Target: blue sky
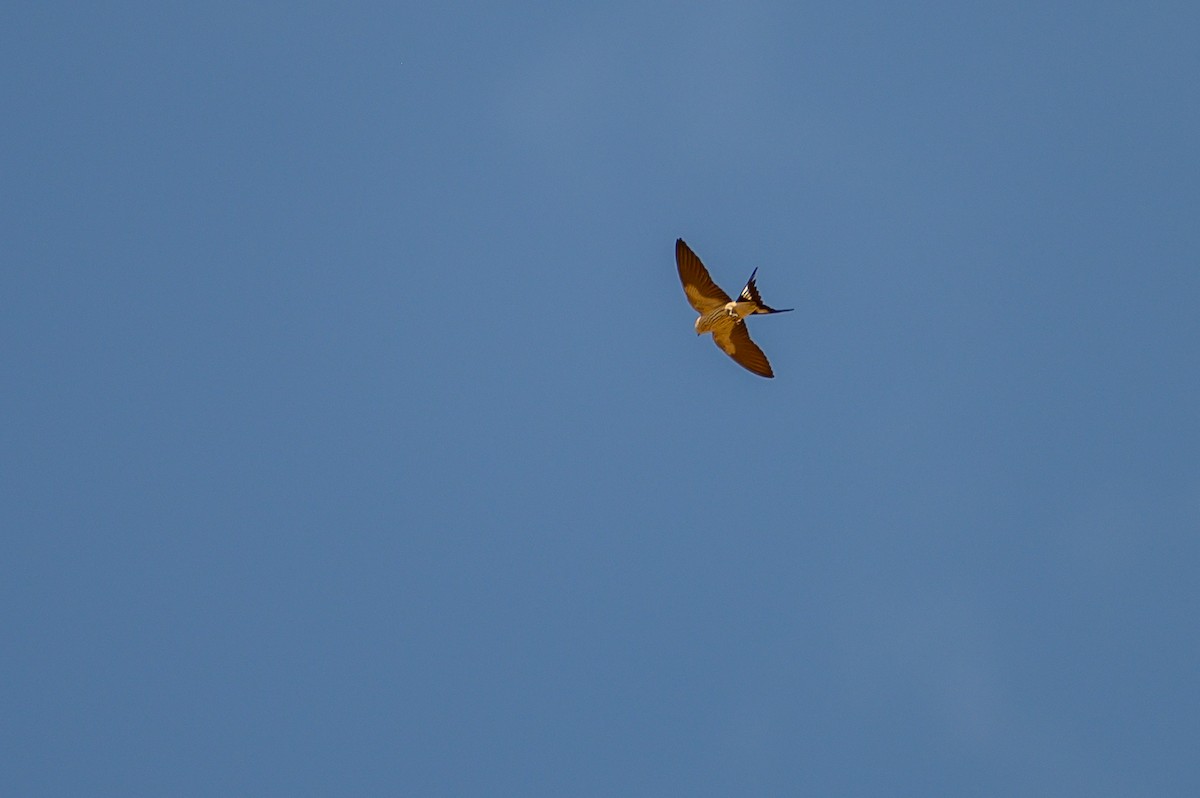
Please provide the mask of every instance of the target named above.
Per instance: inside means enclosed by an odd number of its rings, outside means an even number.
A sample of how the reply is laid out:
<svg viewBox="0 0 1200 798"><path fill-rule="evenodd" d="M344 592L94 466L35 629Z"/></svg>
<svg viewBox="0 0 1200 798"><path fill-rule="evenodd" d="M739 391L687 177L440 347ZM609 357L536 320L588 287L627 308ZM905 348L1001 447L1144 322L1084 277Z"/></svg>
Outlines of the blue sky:
<svg viewBox="0 0 1200 798"><path fill-rule="evenodd" d="M4 795L1195 795L1199 784L1200 361L1199 12L1192 3L738 3L483 4L23 4L3 12L3 254L0 615L8 651L0 661ZM756 268L765 301L797 312L750 322L778 377L762 381L695 336L672 259L675 238L685 237L728 291Z"/></svg>

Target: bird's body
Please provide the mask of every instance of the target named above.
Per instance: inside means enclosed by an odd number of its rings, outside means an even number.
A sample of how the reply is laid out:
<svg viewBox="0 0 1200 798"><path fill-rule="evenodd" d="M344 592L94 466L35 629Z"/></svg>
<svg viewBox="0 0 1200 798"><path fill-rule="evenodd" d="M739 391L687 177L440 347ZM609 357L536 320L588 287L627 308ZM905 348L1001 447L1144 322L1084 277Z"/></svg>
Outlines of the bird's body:
<svg viewBox="0 0 1200 798"><path fill-rule="evenodd" d="M776 310L764 304L755 284L756 268L736 300L730 298L711 278L703 264L682 239L678 239L676 245L676 257L679 276L689 302L699 314L694 326L697 334L711 333L715 344L738 363L755 374L769 378L775 376L763 351L751 340L744 319L750 315L786 312L793 309Z"/></svg>
<svg viewBox="0 0 1200 798"><path fill-rule="evenodd" d="M735 323L756 312L755 306L749 302L731 301L723 305L699 316L695 323L696 333L701 334L715 331L719 326L723 326L726 322Z"/></svg>

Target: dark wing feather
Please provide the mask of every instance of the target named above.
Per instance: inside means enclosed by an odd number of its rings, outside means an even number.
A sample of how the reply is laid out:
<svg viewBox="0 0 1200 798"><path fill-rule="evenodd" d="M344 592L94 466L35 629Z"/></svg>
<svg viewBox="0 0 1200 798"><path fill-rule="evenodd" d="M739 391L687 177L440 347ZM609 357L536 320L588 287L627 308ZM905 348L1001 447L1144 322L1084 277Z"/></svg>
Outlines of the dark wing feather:
<svg viewBox="0 0 1200 798"><path fill-rule="evenodd" d="M730 325L721 327L714 331L713 338L716 345L730 356L735 362L754 373L767 378L773 378L773 371L764 353L750 338L746 324L742 320Z"/></svg>
<svg viewBox="0 0 1200 798"><path fill-rule="evenodd" d="M729 296L713 281L701 261L682 239L678 239L676 245L676 257L679 276L689 302L697 312L704 314L731 301Z"/></svg>

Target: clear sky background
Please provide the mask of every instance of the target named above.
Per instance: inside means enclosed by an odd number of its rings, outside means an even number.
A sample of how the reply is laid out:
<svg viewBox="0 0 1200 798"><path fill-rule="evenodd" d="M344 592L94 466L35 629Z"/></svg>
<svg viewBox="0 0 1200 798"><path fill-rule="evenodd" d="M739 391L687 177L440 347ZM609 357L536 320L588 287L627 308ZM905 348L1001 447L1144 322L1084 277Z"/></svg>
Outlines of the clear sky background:
<svg viewBox="0 0 1200 798"><path fill-rule="evenodd" d="M1196 796L1200 792L1200 319L1200 11L1195 3L733 2L688 4L21 3L2 11L1 521L0 793L13 796L972 795ZM749 322L778 377L760 380L698 337L672 261L675 238L684 237L730 292L757 266L764 300L797 312Z"/></svg>

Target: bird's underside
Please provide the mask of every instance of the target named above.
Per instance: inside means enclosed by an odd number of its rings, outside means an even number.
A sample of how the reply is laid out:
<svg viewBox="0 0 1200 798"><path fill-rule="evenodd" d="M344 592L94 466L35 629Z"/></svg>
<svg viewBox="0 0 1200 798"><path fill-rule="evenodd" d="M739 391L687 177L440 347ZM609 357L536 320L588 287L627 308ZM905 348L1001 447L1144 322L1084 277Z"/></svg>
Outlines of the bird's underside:
<svg viewBox="0 0 1200 798"><path fill-rule="evenodd" d="M678 239L676 245L676 260L680 279L689 302L700 315L695 324L696 334L711 333L715 344L741 366L758 375L769 378L775 375L764 353L751 339L744 318L750 315L784 312L792 309L776 310L763 303L755 283L755 271L736 300L732 300L712 279L701 261L682 239Z"/></svg>

